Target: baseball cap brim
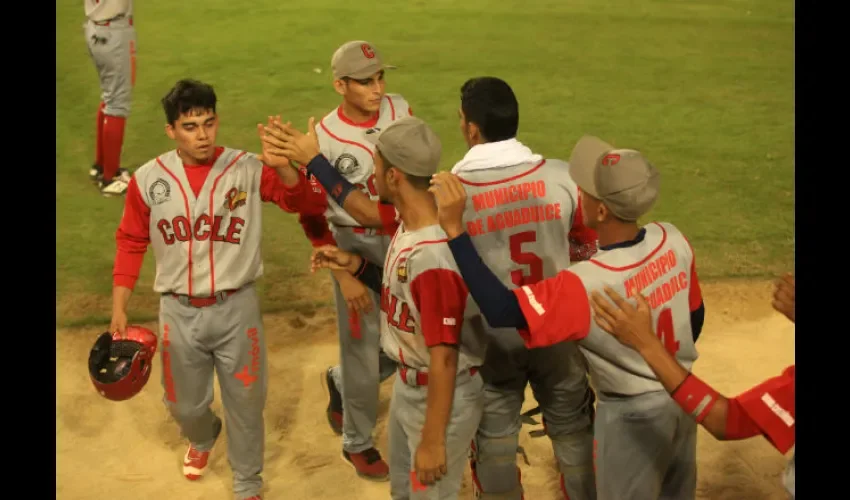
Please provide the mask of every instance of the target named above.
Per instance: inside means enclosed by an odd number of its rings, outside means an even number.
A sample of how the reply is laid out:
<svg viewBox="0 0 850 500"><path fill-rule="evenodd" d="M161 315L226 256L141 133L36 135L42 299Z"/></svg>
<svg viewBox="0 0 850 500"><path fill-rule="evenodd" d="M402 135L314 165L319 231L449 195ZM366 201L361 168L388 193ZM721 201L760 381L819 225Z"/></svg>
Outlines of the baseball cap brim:
<svg viewBox="0 0 850 500"><path fill-rule="evenodd" d="M598 192L594 180L594 174L597 164L602 156L614 149L614 147L598 138L593 136L586 135L581 138L574 147L569 160L569 169L570 175L582 191L587 193L595 198L599 198Z"/></svg>
<svg viewBox="0 0 850 500"><path fill-rule="evenodd" d="M343 76L357 80L369 78L376 73L383 70L393 70L397 69L397 66L388 64L384 64L374 67L369 67L359 71L346 75L342 75L339 77L343 77Z"/></svg>

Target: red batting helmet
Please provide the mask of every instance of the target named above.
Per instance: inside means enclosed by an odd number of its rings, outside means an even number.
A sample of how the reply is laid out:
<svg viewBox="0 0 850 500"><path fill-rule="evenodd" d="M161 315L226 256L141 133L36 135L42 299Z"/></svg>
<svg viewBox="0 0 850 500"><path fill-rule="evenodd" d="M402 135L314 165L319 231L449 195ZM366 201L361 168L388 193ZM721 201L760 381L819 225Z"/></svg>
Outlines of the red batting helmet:
<svg viewBox="0 0 850 500"><path fill-rule="evenodd" d="M140 392L148 380L151 372L151 363L157 348L157 337L151 330L138 326L127 326L125 339L116 334L106 332L100 335L91 350L89 357L89 372L93 385L102 396L113 401L127 400Z"/></svg>

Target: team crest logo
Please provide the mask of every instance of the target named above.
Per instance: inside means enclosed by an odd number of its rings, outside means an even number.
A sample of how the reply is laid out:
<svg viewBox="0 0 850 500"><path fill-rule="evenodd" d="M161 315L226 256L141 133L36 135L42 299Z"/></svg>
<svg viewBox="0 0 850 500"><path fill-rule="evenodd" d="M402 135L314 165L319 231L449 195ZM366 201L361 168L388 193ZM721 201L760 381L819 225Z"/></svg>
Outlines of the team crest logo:
<svg viewBox="0 0 850 500"><path fill-rule="evenodd" d="M226 195L225 198L224 206L228 208L232 211L246 204L247 192L241 191L234 187L229 190Z"/></svg>
<svg viewBox="0 0 850 500"><path fill-rule="evenodd" d="M621 154L611 153L613 154L608 154L601 159L601 164L605 166L611 166L615 165L619 162L621 158Z"/></svg>
<svg viewBox="0 0 850 500"><path fill-rule="evenodd" d="M166 202L170 200L170 193L171 189L169 184L163 178L158 178L149 188L148 193L152 204L157 205Z"/></svg>
<svg viewBox="0 0 850 500"><path fill-rule="evenodd" d="M397 270L397 278L398 282L402 283L406 283L408 279L408 272L407 268L406 259L401 259L398 265Z"/></svg>
<svg viewBox="0 0 850 500"><path fill-rule="evenodd" d="M335 160L334 166L340 174L345 175L351 175L359 169L359 163L356 157L348 153L343 153Z"/></svg>

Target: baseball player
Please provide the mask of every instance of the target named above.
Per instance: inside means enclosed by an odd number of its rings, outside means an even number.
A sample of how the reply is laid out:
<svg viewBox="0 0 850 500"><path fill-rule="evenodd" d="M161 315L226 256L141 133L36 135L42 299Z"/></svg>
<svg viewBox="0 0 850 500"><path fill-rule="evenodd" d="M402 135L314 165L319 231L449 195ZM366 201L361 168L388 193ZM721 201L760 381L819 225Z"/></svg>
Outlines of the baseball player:
<svg viewBox="0 0 850 500"><path fill-rule="evenodd" d="M310 175L321 178L321 172L312 170L310 160L320 153L356 188L373 199L378 199L374 171L374 148L367 138L401 118L411 114L410 106L402 95L385 93L384 72L394 67L385 64L378 49L366 40L347 41L334 52L331 62L335 91L342 96L342 104L326 115L315 128L311 125L310 129L318 140L319 150L310 152L311 156L296 155L289 151L287 159L303 164ZM353 317L341 289L338 276L334 275L334 294L340 343L340 365L327 369L326 378L330 394L328 409L332 425L335 415L342 415L343 457L361 477L381 481L389 479L389 468L374 445L372 434L377 418L379 383L395 373L395 364L380 350L378 309ZM327 195L327 209L323 216L330 224L335 244L341 249L362 255L373 262L381 262L386 254L391 232L361 226L343 207L344 192L330 191ZM280 127L267 127L264 154L284 155L285 139ZM305 227L322 223L308 220L302 215L302 223ZM370 292L372 302L378 305L380 296Z"/></svg>
<svg viewBox="0 0 850 500"><path fill-rule="evenodd" d="M466 200L463 184L450 172L435 175L433 190L439 203L442 225L450 238L449 245L472 295L490 326L517 328L527 348L539 348L570 340L578 341L587 361L598 400L594 425L594 445L597 497L602 500L633 498L648 499L659 498L694 499L696 484L696 424L668 397L661 382L637 353L622 345L590 320L589 293L608 286L630 297L641 290L648 296L653 309L652 318L665 346L687 370L697 358L695 343L705 316L692 247L676 226L662 221L639 226L636 220L647 213L658 197L659 173L637 150L615 148L589 135L578 142L570 158L570 174L582 191L582 212L585 224L598 232L600 250L589 260L580 262L550 278L510 290L483 264L462 221Z"/></svg>
<svg viewBox="0 0 850 500"><path fill-rule="evenodd" d="M739 440L762 435L784 456L795 444L795 365L788 366L781 375L773 377L733 398L726 398L679 364L662 343L651 320L651 306L641 292L637 294L637 307L633 306L614 290L606 286L605 291L613 301L614 306L597 291L592 292L592 304L597 325L640 354L675 402L687 413L719 440ZM795 323L795 287L793 275L788 274L776 283L773 307ZM783 477L784 487L792 500L795 496L795 451Z"/></svg>
<svg viewBox="0 0 850 500"><path fill-rule="evenodd" d="M568 268L573 261L586 259L596 251L596 232L583 225L579 189L569 175L569 166L561 160L542 158L516 139L519 119L518 101L510 86L503 80L491 77L469 79L461 88L460 118L462 135L470 150L452 169L464 186L468 194L463 220L475 246L485 263L505 285L512 288L538 282ZM576 500L596 498L593 464L593 394L589 386L584 359L575 343L569 342L532 350L526 349L520 337L493 330L482 370L485 387L484 413L475 439L471 464L474 489L481 499L491 498L519 500L524 496L516 460L525 387L529 382L542 411L544 428L551 440L561 475L561 488L565 498ZM564 252L564 246L569 240L570 252Z"/></svg>
<svg viewBox="0 0 850 500"><path fill-rule="evenodd" d="M314 267L333 267L345 269L358 276L375 290L381 290L381 343L385 353L398 363L398 374L393 387L388 428L390 452L391 499L456 499L460 490L466 457L483 409L483 383L478 372L485 346L483 330L472 326L478 313L446 245L446 235L439 226L433 197L428 193L430 176L437 172L441 151L440 141L431 129L417 117L405 117L370 137L378 152L375 156L376 187L381 198L397 206L401 220L381 269L367 258L332 247L322 247L313 252Z"/></svg>
<svg viewBox="0 0 850 500"><path fill-rule="evenodd" d="M132 176L127 189L124 212L116 235L117 251L114 270L112 331L123 334L127 324L127 307L149 243L157 261L154 289L161 294L159 322L165 403L190 443L183 460L183 473L188 480L199 480L207 468L210 452L222 428L222 420L209 409L213 398L213 371L217 373L228 431L228 458L233 471L233 489L237 499L260 500L264 446L264 412L267 378L264 330L254 281L261 276L262 202L274 203L287 212L293 212L292 205L312 206L304 197L316 196L301 183L288 188L277 173L252 154L216 145L218 122L216 93L207 83L181 79L162 100L167 122L166 131L177 147L144 164Z"/></svg>
<svg viewBox="0 0 850 500"><path fill-rule="evenodd" d="M96 182L103 196L123 195L126 191L130 177L128 170L120 168L120 162L126 121L130 112L132 92L135 81L136 34L133 22L133 0L84 0L85 14L87 18L84 28L87 46L99 77L101 92L101 98L96 117L96 149L94 163L89 173L91 180Z"/></svg>

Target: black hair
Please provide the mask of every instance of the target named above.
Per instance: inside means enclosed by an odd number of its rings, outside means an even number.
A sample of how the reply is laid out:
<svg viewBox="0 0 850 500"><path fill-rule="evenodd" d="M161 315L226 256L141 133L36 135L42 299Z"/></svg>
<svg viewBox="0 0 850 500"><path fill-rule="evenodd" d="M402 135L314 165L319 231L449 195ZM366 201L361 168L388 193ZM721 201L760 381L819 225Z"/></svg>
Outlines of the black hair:
<svg viewBox="0 0 850 500"><path fill-rule="evenodd" d="M177 82L174 86L161 101L168 123L173 125L180 116L194 109L201 110L216 112L217 98L214 90L211 85L192 79L184 79Z"/></svg>
<svg viewBox="0 0 850 500"><path fill-rule="evenodd" d="M379 154L380 156L386 172L391 168L396 168L402 173L410 184L416 189L423 191L427 191L431 186L431 176L421 177L423 176L416 176L408 174L388 161L381 151L377 149L378 156Z"/></svg>
<svg viewBox="0 0 850 500"><path fill-rule="evenodd" d="M519 118L518 102L514 93L509 85L504 81L495 77L478 77L467 80L461 87L461 108L467 122L475 123L478 127L484 140L488 142L495 142L514 138L517 134Z"/></svg>

